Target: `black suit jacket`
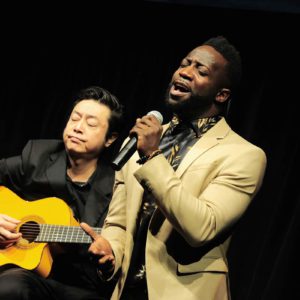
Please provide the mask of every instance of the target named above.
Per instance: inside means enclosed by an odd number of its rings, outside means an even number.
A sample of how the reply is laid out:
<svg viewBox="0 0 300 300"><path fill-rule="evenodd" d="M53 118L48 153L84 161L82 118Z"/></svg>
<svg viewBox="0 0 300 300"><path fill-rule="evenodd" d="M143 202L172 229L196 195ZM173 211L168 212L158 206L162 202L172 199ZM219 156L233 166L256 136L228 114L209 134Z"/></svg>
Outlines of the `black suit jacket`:
<svg viewBox="0 0 300 300"><path fill-rule="evenodd" d="M35 200L47 197L56 197L62 199L71 206L77 195L71 195L67 187L66 175L67 161L67 157L63 141L59 140L30 140L24 148L21 155L0 160L0 185L4 185L19 195L22 199L29 200ZM94 183L89 194L85 211L80 220L86 222L93 227L102 226L112 194L112 190L114 178L114 172L107 162L101 160L101 165L98 166Z"/></svg>
<svg viewBox="0 0 300 300"><path fill-rule="evenodd" d="M10 189L20 196L22 199L32 201L48 197L55 197L63 199L71 208L77 194L70 192L67 186L67 179L66 175L67 163L67 157L63 141L59 140L30 140L24 148L21 155L0 160L0 184ZM64 245L66 252L57 256L56 255L50 276L54 279L69 285L81 286L87 288L98 289L100 294L109 297L115 284L114 280L107 283L101 282L97 274L95 264L90 261L88 253L88 244L82 244L69 245ZM108 210L109 203L111 199L114 179L114 171L105 160L101 160L101 164L99 164L86 203L83 215L79 221L84 221L93 227L102 227L105 218Z"/></svg>

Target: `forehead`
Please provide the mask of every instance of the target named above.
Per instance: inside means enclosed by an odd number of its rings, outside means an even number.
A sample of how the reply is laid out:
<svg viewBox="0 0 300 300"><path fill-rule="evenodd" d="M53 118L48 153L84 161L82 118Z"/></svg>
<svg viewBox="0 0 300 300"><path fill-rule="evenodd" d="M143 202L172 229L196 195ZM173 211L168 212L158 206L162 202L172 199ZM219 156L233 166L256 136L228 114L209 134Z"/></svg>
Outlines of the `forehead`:
<svg viewBox="0 0 300 300"><path fill-rule="evenodd" d="M186 58L201 64L210 68L213 68L226 65L227 62L223 56L216 50L212 47L207 45L203 45L195 48L186 56Z"/></svg>
<svg viewBox="0 0 300 300"><path fill-rule="evenodd" d="M73 109L73 112L77 112L91 116L97 117L106 116L108 117L110 114L110 109L105 105L94 100L89 99L87 100L82 100L78 103L77 103Z"/></svg>

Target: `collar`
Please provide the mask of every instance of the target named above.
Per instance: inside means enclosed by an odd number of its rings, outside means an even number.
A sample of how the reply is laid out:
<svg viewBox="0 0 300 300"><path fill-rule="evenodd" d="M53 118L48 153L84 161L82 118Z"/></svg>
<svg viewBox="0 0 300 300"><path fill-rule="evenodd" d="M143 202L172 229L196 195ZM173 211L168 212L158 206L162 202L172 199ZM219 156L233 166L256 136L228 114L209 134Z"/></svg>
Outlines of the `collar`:
<svg viewBox="0 0 300 300"><path fill-rule="evenodd" d="M67 181L71 182L73 185L79 188L86 188L91 187L94 179L96 177L97 169L96 169L86 182L72 181L72 180L68 175L66 172L67 180Z"/></svg>
<svg viewBox="0 0 300 300"><path fill-rule="evenodd" d="M174 115L170 123L170 133L172 134L176 134L183 131L183 130L187 128L191 128L195 133L197 138L199 138L200 137L219 121L222 117L218 115L216 116L204 118L200 118L188 121L184 120L184 121L179 119L178 116Z"/></svg>

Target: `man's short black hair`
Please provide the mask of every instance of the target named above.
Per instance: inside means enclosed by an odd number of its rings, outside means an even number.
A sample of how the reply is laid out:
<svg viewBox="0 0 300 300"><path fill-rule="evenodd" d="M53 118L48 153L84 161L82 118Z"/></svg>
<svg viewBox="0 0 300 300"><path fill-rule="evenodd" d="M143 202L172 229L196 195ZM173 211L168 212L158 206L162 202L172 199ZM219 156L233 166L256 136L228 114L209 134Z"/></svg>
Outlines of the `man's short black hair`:
<svg viewBox="0 0 300 300"><path fill-rule="evenodd" d="M242 73L242 67L240 54L234 46L223 36L218 36L209 39L202 44L203 45L207 45L212 47L222 55L228 62L227 69L227 73L229 81L230 86L228 87L232 90L234 90L239 84L241 79Z"/></svg>
<svg viewBox="0 0 300 300"><path fill-rule="evenodd" d="M91 99L96 101L107 106L111 111L111 115L109 121L109 126L106 138L110 138L113 132L118 132L122 129L123 123L123 115L124 109L123 105L119 102L118 98L107 90L99 86L90 86L90 87L80 90L76 98L74 106L79 102L83 100L87 100Z"/></svg>

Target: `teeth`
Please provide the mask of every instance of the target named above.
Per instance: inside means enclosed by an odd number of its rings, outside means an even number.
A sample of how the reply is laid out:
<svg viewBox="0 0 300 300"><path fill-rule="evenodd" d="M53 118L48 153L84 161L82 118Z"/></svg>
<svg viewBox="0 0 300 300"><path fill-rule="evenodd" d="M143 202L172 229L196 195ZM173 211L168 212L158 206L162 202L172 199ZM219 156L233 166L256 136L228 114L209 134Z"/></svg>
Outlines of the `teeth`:
<svg viewBox="0 0 300 300"><path fill-rule="evenodd" d="M180 91L181 92L186 92L189 90L187 88L180 84L176 83L175 85L175 89Z"/></svg>
<svg viewBox="0 0 300 300"><path fill-rule="evenodd" d="M187 92L187 89L181 86L178 86L175 88L181 92Z"/></svg>

